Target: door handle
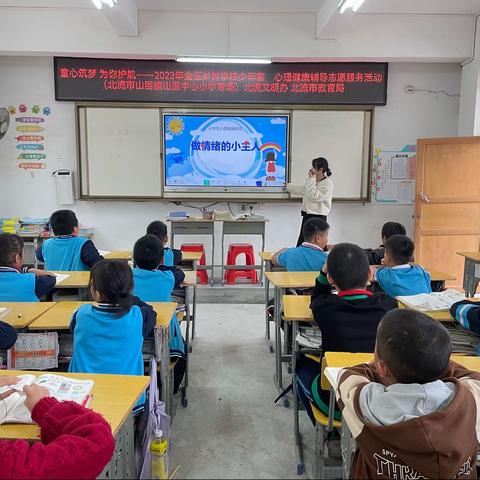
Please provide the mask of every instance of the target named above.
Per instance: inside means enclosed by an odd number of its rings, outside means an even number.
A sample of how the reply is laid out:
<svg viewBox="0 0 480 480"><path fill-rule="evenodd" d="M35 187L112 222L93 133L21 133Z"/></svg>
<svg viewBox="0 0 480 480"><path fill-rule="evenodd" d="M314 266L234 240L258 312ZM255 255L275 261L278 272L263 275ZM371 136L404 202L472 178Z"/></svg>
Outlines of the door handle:
<svg viewBox="0 0 480 480"><path fill-rule="evenodd" d="M420 196L423 202L428 203L430 202L430 199L426 196L424 192L422 192L421 191Z"/></svg>

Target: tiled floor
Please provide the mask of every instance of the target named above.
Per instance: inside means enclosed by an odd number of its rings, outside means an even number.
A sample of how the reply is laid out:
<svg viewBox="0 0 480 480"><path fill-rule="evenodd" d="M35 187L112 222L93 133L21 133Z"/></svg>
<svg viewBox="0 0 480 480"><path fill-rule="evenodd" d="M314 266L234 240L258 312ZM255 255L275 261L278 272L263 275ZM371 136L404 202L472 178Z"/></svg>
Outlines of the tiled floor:
<svg viewBox="0 0 480 480"><path fill-rule="evenodd" d="M259 304L203 304L198 305L197 338L190 359L190 378L189 405L187 409L178 406L172 429L170 468L171 472L180 464L176 478L296 478L293 432L293 411L272 403L277 395L273 382L274 355L269 353L264 337L264 306ZM301 411L301 425L304 436L307 473L312 469L314 429Z"/></svg>

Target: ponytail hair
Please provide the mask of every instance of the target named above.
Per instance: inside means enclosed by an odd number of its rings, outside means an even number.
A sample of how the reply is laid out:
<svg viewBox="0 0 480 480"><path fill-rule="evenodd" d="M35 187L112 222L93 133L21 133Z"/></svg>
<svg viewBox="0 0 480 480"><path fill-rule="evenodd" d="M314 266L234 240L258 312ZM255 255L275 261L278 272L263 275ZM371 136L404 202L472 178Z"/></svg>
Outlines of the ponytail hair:
<svg viewBox="0 0 480 480"><path fill-rule="evenodd" d="M14 262L15 255L23 256L23 251L24 243L23 239L19 236L15 234L6 233L2 233L0 236L0 267L10 267Z"/></svg>
<svg viewBox="0 0 480 480"><path fill-rule="evenodd" d="M133 286L133 273L127 262L122 260L105 259L98 262L92 267L89 285L89 290L90 294L94 290L98 292L100 296L100 302L116 305L120 307L118 314L120 316L128 312L134 304L134 298L132 294Z"/></svg>
<svg viewBox="0 0 480 480"><path fill-rule="evenodd" d="M323 157L319 157L312 160L312 167L316 170L323 170L326 176L328 177L332 175L327 159Z"/></svg>

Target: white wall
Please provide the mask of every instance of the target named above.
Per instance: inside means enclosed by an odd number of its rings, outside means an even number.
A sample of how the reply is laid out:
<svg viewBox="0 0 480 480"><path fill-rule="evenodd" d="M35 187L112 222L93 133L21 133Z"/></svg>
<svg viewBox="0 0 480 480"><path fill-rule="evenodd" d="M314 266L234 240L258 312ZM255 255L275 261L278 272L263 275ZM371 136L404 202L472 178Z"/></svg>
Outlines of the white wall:
<svg viewBox="0 0 480 480"><path fill-rule="evenodd" d="M475 42L475 46L473 50L475 53L474 58L469 59L462 67L461 94L458 129L458 136L465 136L480 135L480 28L477 27Z"/></svg>
<svg viewBox="0 0 480 480"><path fill-rule="evenodd" d="M18 169L14 142L15 130L13 126L0 142L0 216L47 216L57 208L54 180L50 173L59 168L76 169L74 110L73 104L54 102L53 71L52 59L43 57L0 57L0 106L16 105L20 103L50 105L53 113L48 120L46 134L47 170L32 173ZM418 137L455 136L458 119L458 98L441 94L419 93L410 96L404 92L405 85L412 85L419 89L440 90L458 94L460 87L460 67L450 64L399 64L390 64L387 106L375 109L374 145L386 148L398 148L416 141ZM151 220L165 218L167 211L184 208L162 202L89 202L81 201L74 206L82 224L94 227L96 242L101 249L128 249L144 231L146 224ZM336 203L329 218L332 242L351 241L366 246L378 244L381 225L388 220L400 221L406 225L411 234L413 226L412 219L413 207ZM267 228L267 249L274 249L295 243L300 222L300 203L266 204L260 211L271 220ZM239 210L237 205L232 205L232 209Z"/></svg>
<svg viewBox="0 0 480 480"><path fill-rule="evenodd" d="M461 62L471 54L474 15L400 15L352 14L336 15L320 39L316 38L316 13L277 13L223 14L207 12L195 13L155 11L139 11L139 37L120 37L102 13L94 9L18 8L12 7L1 10L0 55L54 55L155 57L182 55L229 55L234 56L253 55L279 58L356 59L438 62ZM32 25L38 26L38 31L32 32Z"/></svg>

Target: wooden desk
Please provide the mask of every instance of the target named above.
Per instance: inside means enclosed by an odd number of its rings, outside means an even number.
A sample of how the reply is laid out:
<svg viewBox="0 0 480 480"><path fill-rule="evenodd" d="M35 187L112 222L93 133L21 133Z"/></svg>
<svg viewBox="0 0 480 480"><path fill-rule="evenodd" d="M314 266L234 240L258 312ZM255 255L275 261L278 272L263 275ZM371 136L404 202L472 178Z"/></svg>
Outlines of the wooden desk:
<svg viewBox="0 0 480 480"><path fill-rule="evenodd" d="M478 284L480 280L480 252L470 252L460 251L462 252L457 252L457 254L464 257L464 266L463 287L465 291L466 297L473 297L477 289Z"/></svg>
<svg viewBox="0 0 480 480"><path fill-rule="evenodd" d="M283 319L286 321L292 321L313 322L313 316L312 312L310 308L311 297L308 295L283 295Z"/></svg>
<svg viewBox="0 0 480 480"><path fill-rule="evenodd" d="M277 271L278 272L267 272L265 275L273 285L276 288L288 289L303 288L311 288L315 286L315 280L319 275L319 271L305 272L289 272L285 271L281 272Z"/></svg>
<svg viewBox="0 0 480 480"><path fill-rule="evenodd" d="M171 404L169 397L168 369L170 354L170 321L176 310L177 304L173 302L149 302L157 313L156 326L154 331L153 352L160 367L160 374L161 378L166 380L162 382L161 399L167 403L167 411L170 412ZM29 331L56 331L69 330L71 318L76 310L81 306L93 302L67 301L61 301L52 307L36 320L29 325ZM70 346L71 336L59 336L59 340L64 345ZM151 352L151 341L148 353ZM66 350L71 351L73 347L71 347Z"/></svg>
<svg viewBox="0 0 480 480"><path fill-rule="evenodd" d="M62 301L52 305L38 318L29 325L29 330L68 330L70 327L70 321L75 311L83 305L94 302L70 301ZM157 314L157 320L156 327L165 329L170 325L170 321L176 309L177 304L173 302L150 302Z"/></svg>
<svg viewBox="0 0 480 480"><path fill-rule="evenodd" d="M346 368L362 363L370 363L373 359L373 353L359 353L337 352L325 352L325 367ZM343 478L349 478L349 473L351 464L356 447L355 442L350 432L348 425L346 421L342 421L341 435L343 472ZM469 369L475 371L480 371L480 357L462 356L451 355L451 359ZM333 418L334 408L335 402L330 401L329 418ZM332 385L332 389L329 397L334 400L336 384ZM329 376L324 377L329 381Z"/></svg>
<svg viewBox="0 0 480 480"><path fill-rule="evenodd" d="M103 256L106 259L116 259L131 260L132 258L132 251L111 251Z"/></svg>
<svg viewBox="0 0 480 480"><path fill-rule="evenodd" d="M7 308L11 310L8 313L0 318L3 321L7 323L16 329L20 329L25 328L47 311L57 304L55 302L0 302L0 308Z"/></svg>
<svg viewBox="0 0 480 480"><path fill-rule="evenodd" d="M66 373L61 372L60 375L76 379L90 379L94 381L92 401L90 407L97 412L102 414L111 426L116 445L115 452L110 463L103 472L102 478L137 478L135 470L134 439L134 426L132 410L149 384L150 378L145 376L123 376L117 375ZM17 424L0 425L0 438L12 440L21 439L34 442L39 440L39 429L37 425ZM0 375L13 375L30 374L38 376L45 372L27 371L0 370Z"/></svg>
<svg viewBox="0 0 480 480"><path fill-rule="evenodd" d="M339 352L325 352L325 363L326 367L342 368L346 368L363 363L368 363L372 361L374 357L373 353L361 353ZM473 371L480 371L480 357L472 356L452 355L451 360Z"/></svg>
<svg viewBox="0 0 480 480"><path fill-rule="evenodd" d="M182 252L182 262L191 262L200 261L200 260L202 256L202 252Z"/></svg>
<svg viewBox="0 0 480 480"><path fill-rule="evenodd" d="M307 295L285 295L283 298L284 316L283 317L285 321L304 321L309 322L313 321L313 315L310 307L311 297ZM433 319L440 322L451 322L455 321L448 311L428 311L424 313ZM400 308L408 308L407 306L397 299Z"/></svg>
<svg viewBox="0 0 480 480"><path fill-rule="evenodd" d="M90 271L55 271L55 273L70 275L68 277L59 283L56 284L55 288L62 289L87 288L89 284L90 275Z"/></svg>

